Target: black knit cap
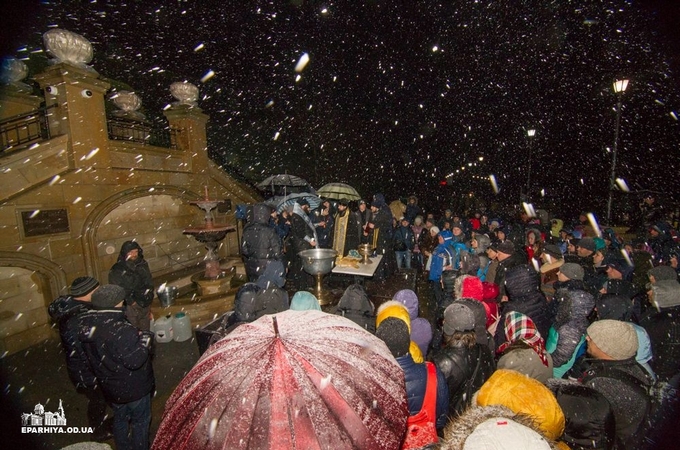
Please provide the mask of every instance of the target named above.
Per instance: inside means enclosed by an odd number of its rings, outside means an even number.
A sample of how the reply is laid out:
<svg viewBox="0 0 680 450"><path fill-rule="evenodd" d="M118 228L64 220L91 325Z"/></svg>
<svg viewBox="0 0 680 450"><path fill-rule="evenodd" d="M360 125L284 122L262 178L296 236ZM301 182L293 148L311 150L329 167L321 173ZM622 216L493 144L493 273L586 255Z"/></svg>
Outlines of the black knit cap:
<svg viewBox="0 0 680 450"><path fill-rule="evenodd" d="M70 289L71 296L76 297L84 297L95 289L99 286L99 282L94 278L88 276L76 278L71 284Z"/></svg>
<svg viewBox="0 0 680 450"><path fill-rule="evenodd" d="M91 301L93 308L97 310L108 309L115 307L123 301L125 297L125 289L120 286L111 284L107 284L102 286L93 293Z"/></svg>
<svg viewBox="0 0 680 450"><path fill-rule="evenodd" d="M410 341L410 336L408 326L403 320L393 317L388 317L381 322L376 331L376 336L384 341L390 351L395 358L403 356L409 353Z"/></svg>

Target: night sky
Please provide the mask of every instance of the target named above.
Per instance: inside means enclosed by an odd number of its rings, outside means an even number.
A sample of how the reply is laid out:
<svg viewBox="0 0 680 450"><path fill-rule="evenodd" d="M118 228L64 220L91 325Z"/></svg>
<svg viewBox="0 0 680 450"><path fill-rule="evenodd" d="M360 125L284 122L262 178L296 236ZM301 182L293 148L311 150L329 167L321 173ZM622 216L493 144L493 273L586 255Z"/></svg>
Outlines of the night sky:
<svg viewBox="0 0 680 450"><path fill-rule="evenodd" d="M101 75L129 85L141 96L145 115L162 126L162 108L174 100L167 89L172 82L186 80L200 87L199 106L210 115L209 150L216 161L226 163L255 183L271 174L287 172L304 177L317 188L330 181L348 182L366 197L381 190L389 200L414 193L433 209L446 206L460 207L459 197L472 193L486 202L516 203L527 180L528 152L532 147L532 197L537 207L557 204L569 213L584 207L603 216L607 197L617 102L610 84L619 76L632 80L624 95L616 176L624 178L631 191L657 190L665 200L678 195L680 124L680 36L676 28L680 13L679 2L604 0L410 1L288 1L176 2L24 2L4 31L3 53L28 60L34 71L46 62L41 35L54 25L81 34L93 43L95 55L92 65ZM616 195L620 206L638 203L637 194ZM311 60L299 74L294 69L305 52ZM495 194L488 175L494 174L501 192ZM529 127L538 130L531 143L525 134Z"/></svg>

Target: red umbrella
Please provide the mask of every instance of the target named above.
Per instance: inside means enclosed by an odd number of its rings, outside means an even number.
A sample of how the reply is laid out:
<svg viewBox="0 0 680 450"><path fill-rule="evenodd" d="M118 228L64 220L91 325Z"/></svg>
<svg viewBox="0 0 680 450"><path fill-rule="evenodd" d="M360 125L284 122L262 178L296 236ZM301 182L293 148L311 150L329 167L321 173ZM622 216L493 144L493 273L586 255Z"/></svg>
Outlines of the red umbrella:
<svg viewBox="0 0 680 450"><path fill-rule="evenodd" d="M157 450L164 449L388 449L399 448L406 429L408 411L403 372L383 342L350 320L318 311L287 311L274 315L266 315L254 322L241 325L207 351L177 387L168 402L152 448Z"/></svg>

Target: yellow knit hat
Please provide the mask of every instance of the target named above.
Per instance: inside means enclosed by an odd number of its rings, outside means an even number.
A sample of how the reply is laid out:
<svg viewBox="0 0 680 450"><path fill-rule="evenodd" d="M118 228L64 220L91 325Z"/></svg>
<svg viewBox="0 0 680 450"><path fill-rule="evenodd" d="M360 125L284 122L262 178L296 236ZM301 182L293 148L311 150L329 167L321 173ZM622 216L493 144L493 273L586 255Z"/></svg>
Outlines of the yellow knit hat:
<svg viewBox="0 0 680 450"><path fill-rule="evenodd" d="M410 333L411 329L410 316L407 309L402 303L392 300L384 303L379 307L377 311L376 322L376 329L382 321L388 317L394 317L402 320L406 323Z"/></svg>
<svg viewBox="0 0 680 450"><path fill-rule="evenodd" d="M410 334L411 331L411 324L409 312L403 304L396 301L391 300L384 303L378 308L376 318L376 329L382 321L389 317L393 317L404 321L407 325ZM411 340L410 343L409 352L415 363L423 363L424 358L420 349L416 343Z"/></svg>

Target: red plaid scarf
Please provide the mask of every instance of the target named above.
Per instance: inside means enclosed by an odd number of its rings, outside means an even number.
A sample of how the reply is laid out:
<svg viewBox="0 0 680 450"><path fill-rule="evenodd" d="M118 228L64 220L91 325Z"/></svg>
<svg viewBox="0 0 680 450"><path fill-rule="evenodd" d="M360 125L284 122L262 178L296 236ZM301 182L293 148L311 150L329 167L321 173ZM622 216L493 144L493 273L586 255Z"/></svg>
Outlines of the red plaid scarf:
<svg viewBox="0 0 680 450"><path fill-rule="evenodd" d="M548 367L547 353L544 341L531 318L521 313L515 311L511 311L505 315L505 332L506 342L499 346L497 353L500 354L515 342L522 342L531 347L537 354L545 366Z"/></svg>

